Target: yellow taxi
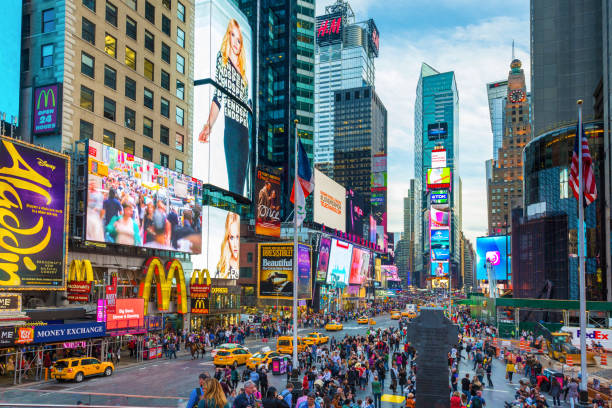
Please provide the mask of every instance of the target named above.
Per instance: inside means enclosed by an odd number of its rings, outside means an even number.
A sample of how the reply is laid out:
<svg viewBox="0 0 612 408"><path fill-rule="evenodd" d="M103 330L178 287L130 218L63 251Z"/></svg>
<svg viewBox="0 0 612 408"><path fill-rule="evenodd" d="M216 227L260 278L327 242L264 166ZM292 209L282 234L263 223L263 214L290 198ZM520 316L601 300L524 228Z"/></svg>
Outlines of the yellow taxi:
<svg viewBox="0 0 612 408"><path fill-rule="evenodd" d="M317 345L326 343L329 341L329 337L322 334L318 332L314 332L310 333L303 339L305 344L308 345L316 344Z"/></svg>
<svg viewBox="0 0 612 408"><path fill-rule="evenodd" d="M392 312L390 318L394 320L399 320L401 318L401 314L398 312Z"/></svg>
<svg viewBox="0 0 612 408"><path fill-rule="evenodd" d="M230 350L237 349L239 348L245 350L246 352L250 352L248 348L242 345L235 343L225 343L218 346L214 349L211 352L211 356L214 358L217 353L222 350Z"/></svg>
<svg viewBox="0 0 612 408"><path fill-rule="evenodd" d="M74 380L77 382L82 382L85 377L96 376L100 375L111 376L114 370L114 366L112 362L102 362L96 358L86 357L81 357L79 358L70 358L57 360L53 366L52 365L50 376L58 381L69 380Z"/></svg>
<svg viewBox="0 0 612 408"><path fill-rule="evenodd" d="M325 329L329 331L338 331L343 329L343 325L342 324L335 321L331 321L325 325Z"/></svg>
<svg viewBox="0 0 612 408"><path fill-rule="evenodd" d="M234 348L236 349L225 350L221 350L217 352L213 360L214 366L230 366L230 365L235 367L239 365L246 364L249 359L252 355L244 349L240 348Z"/></svg>
<svg viewBox="0 0 612 408"><path fill-rule="evenodd" d="M293 351L293 336L280 336L277 340L277 346L276 351L279 353L292 355ZM297 348L298 352L302 352L306 349L306 345L303 337L298 336L298 343Z"/></svg>
<svg viewBox="0 0 612 408"><path fill-rule="evenodd" d="M247 360L246 365L249 369L254 370L261 365L264 365L267 369L271 368L272 358L282 355L276 351L272 351L268 348L267 350L263 350L260 352L254 354Z"/></svg>
<svg viewBox="0 0 612 408"><path fill-rule="evenodd" d="M367 316L362 316L357 319L357 323L360 324L368 324L369 320Z"/></svg>

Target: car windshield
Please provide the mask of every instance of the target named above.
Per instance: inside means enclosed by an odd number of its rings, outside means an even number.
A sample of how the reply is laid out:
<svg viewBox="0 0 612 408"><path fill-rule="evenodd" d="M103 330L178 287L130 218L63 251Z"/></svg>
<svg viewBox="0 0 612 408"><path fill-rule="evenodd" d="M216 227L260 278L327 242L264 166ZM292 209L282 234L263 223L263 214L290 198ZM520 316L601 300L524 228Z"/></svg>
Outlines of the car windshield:
<svg viewBox="0 0 612 408"><path fill-rule="evenodd" d="M216 354L219 356L229 356L231 353L227 351L220 351Z"/></svg>
<svg viewBox="0 0 612 408"><path fill-rule="evenodd" d="M281 346L286 346L290 345L290 344L289 340L278 340L278 345Z"/></svg>
<svg viewBox="0 0 612 408"><path fill-rule="evenodd" d="M67 362L64 360L60 360L56 362L55 365L56 368L61 369L68 367L68 362Z"/></svg>

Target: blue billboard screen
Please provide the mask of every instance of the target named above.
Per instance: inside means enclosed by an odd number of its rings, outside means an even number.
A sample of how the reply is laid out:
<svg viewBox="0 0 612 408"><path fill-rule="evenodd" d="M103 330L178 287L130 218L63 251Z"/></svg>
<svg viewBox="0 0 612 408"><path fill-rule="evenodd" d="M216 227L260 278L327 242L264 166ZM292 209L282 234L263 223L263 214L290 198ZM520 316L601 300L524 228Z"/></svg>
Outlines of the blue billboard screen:
<svg viewBox="0 0 612 408"><path fill-rule="evenodd" d="M489 260L493 268L497 281L506 280L511 271L511 260L506 251L510 252L511 242L509 236L493 236L491 237L480 237L476 239L477 275L477 280L488 280L488 276L486 266L486 261ZM509 271L506 274L506 265Z"/></svg>

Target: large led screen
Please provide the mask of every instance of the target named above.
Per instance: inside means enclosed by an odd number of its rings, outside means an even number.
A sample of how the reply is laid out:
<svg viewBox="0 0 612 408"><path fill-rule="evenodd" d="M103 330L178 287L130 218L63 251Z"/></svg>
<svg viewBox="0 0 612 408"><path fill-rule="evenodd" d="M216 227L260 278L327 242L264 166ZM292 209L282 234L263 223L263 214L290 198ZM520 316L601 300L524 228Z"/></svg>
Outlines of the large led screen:
<svg viewBox="0 0 612 408"><path fill-rule="evenodd" d="M444 244L449 242L449 232L448 228L443 230L431 230L431 241L432 245L440 243Z"/></svg>
<svg viewBox="0 0 612 408"><path fill-rule="evenodd" d="M0 231L3 251L0 266L0 289L18 289L23 290L40 289L63 289L65 285L65 278L67 246L66 238L68 213L68 188L70 169L67 156L13 140L0 138L0 183L2 191L2 220Z"/></svg>
<svg viewBox="0 0 612 408"><path fill-rule="evenodd" d="M250 133L252 126L253 73L252 64L252 31L244 14L229 0L196 0L195 18L194 75L195 80L194 95L193 136L193 176L206 182L241 196L250 197L251 149Z"/></svg>
<svg viewBox="0 0 612 408"><path fill-rule="evenodd" d="M487 260L489 260L494 271L496 280L506 280L511 271L511 261L508 255L511 245L511 239L507 236L493 236L489 237L478 237L476 240L476 268L478 280L488 280L487 264ZM506 273L506 266L508 270Z"/></svg>
<svg viewBox="0 0 612 408"><path fill-rule="evenodd" d="M431 229L446 228L450 226L450 211L444 211L438 210L433 207L429 211L430 217L430 223Z"/></svg>
<svg viewBox="0 0 612 408"><path fill-rule="evenodd" d="M449 273L449 262L447 261L432 261L431 264L431 275L435 277L447 277Z"/></svg>
<svg viewBox="0 0 612 408"><path fill-rule="evenodd" d="M280 229L281 225L280 216L280 196L281 192L280 175L275 171L268 169L258 168L255 184L255 194L254 201L256 204L256 211L255 230L256 234L261 235L280 237Z"/></svg>
<svg viewBox="0 0 612 408"><path fill-rule="evenodd" d="M370 258L370 252L366 250L356 247L354 247L353 250L351 266L349 280L349 284L354 285L360 285L367 281L368 276L369 272Z"/></svg>
<svg viewBox="0 0 612 408"><path fill-rule="evenodd" d="M353 245L347 242L338 240L333 237L331 246L329 264L327 278L327 284L335 284L339 286L344 286L348 285L349 276L353 249Z"/></svg>
<svg viewBox="0 0 612 408"><path fill-rule="evenodd" d="M201 253L201 229L200 220L202 185L201 181L174 171L103 144L90 140L88 150L88 178L86 239L90 241L178 251L196 254Z"/></svg>
<svg viewBox="0 0 612 408"><path fill-rule="evenodd" d="M323 236L320 240L319 247L318 263L317 265L316 278L317 282L325 282L326 280L329 263L329 259L331 246L331 238Z"/></svg>
<svg viewBox="0 0 612 408"><path fill-rule="evenodd" d="M312 299L312 280L311 255L310 246L303 244L298 244L298 299Z"/></svg>
<svg viewBox="0 0 612 408"><path fill-rule="evenodd" d="M293 263L293 243L265 243L258 245L259 249L258 280L258 295L260 298L293 299L294 272ZM311 298L311 275L310 246L299 243L298 250L298 299L307 299Z"/></svg>
<svg viewBox="0 0 612 408"><path fill-rule="evenodd" d="M333 228L346 233L346 191L344 187L334 181L318 170L314 168L314 179L315 181L313 207L314 205L314 221L327 227Z"/></svg>
<svg viewBox="0 0 612 408"><path fill-rule="evenodd" d="M437 122L439 123L428 124L428 140L436 140L445 139L448 134L448 126L447 122Z"/></svg>
<svg viewBox="0 0 612 408"><path fill-rule="evenodd" d="M202 228L201 239L203 250L201 255L192 255L191 260L194 270L199 269L207 269L212 278L223 279L239 279L240 243L240 215L220 208L205 205L202 209Z"/></svg>
<svg viewBox="0 0 612 408"><path fill-rule="evenodd" d="M367 238L367 234L364 234L365 214L365 208L363 196L353 190L347 190L347 203L346 232L361 237Z"/></svg>
<svg viewBox="0 0 612 408"><path fill-rule="evenodd" d="M445 167L443 168L432 168L428 169L427 174L427 188L430 189L446 188L450 188L451 184L451 172L449 167Z"/></svg>

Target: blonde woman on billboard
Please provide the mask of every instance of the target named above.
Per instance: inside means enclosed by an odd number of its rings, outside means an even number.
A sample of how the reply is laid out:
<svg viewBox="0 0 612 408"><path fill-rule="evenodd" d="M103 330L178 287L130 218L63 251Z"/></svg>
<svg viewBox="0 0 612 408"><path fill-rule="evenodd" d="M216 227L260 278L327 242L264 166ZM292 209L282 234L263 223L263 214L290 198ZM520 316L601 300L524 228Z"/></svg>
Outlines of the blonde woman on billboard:
<svg viewBox="0 0 612 408"><path fill-rule="evenodd" d="M222 41L221 48L217 56L215 78L216 82L231 95L224 95L220 89L216 88L207 121L199 134L199 141L204 144L209 142L211 130L217 119L223 103L225 120L224 133L224 147L228 181L228 190L243 196L249 158L249 119L248 112L238 101L248 104L248 84L246 70L246 54L239 24L235 19L230 19L227 29Z"/></svg>
<svg viewBox="0 0 612 408"><path fill-rule="evenodd" d="M217 265L216 278L227 279L238 279L239 263L240 231L240 219L238 214L230 212L228 212L225 223L225 228L224 237L221 246L221 255Z"/></svg>

